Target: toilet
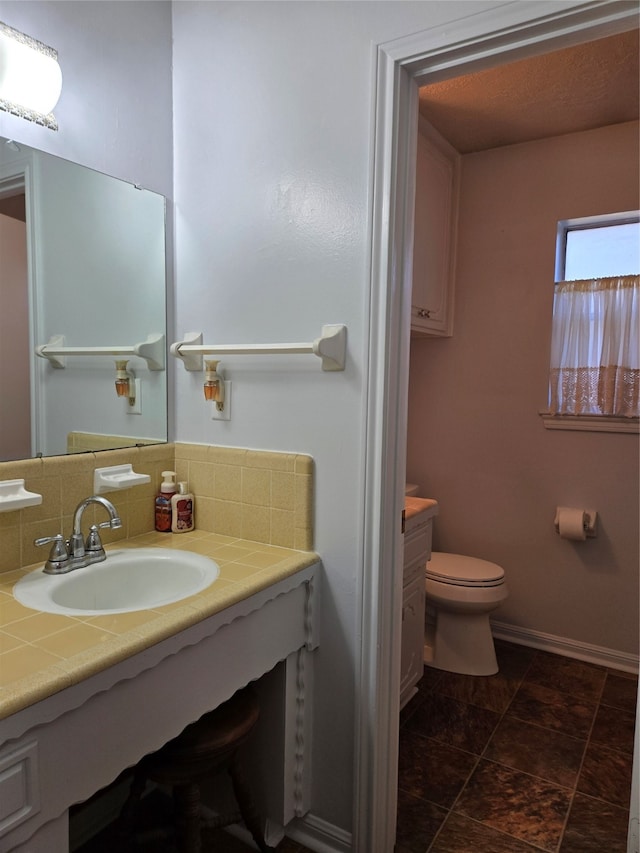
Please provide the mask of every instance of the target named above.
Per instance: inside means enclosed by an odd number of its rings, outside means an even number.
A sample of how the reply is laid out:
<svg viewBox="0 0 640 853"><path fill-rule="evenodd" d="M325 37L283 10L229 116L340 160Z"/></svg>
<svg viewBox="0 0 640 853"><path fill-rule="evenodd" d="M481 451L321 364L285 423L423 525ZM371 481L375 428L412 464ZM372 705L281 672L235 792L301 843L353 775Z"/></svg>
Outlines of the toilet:
<svg viewBox="0 0 640 853"><path fill-rule="evenodd" d="M435 611L435 625L429 623L426 628L424 654L424 664L435 668L461 674L485 676L497 673L498 667L489 619L489 614L507 598L508 592L503 569L495 563L472 557L433 551L426 567L425 587L427 607Z"/></svg>

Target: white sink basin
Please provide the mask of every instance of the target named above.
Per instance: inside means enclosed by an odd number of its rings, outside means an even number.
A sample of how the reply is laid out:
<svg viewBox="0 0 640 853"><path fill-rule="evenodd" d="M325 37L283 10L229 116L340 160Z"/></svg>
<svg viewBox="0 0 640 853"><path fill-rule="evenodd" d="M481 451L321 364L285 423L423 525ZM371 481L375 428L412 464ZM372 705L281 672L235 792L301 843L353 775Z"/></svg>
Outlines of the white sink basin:
<svg viewBox="0 0 640 853"><path fill-rule="evenodd" d="M44 612L71 615L97 615L128 612L155 608L175 602L204 590L217 579L219 572L218 564L206 557L186 551L164 548L138 548L107 551L107 560L60 575L49 575L39 569L29 573L14 586L13 595L23 605Z"/></svg>

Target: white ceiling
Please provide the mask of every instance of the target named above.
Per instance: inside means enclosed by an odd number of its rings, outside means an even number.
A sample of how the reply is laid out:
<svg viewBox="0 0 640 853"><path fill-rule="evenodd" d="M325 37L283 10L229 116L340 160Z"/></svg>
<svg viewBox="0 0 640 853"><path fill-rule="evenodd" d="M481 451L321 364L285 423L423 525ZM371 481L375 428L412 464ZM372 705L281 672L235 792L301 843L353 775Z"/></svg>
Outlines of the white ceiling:
<svg viewBox="0 0 640 853"><path fill-rule="evenodd" d="M539 56L502 65L483 71L429 85L420 89L420 111L461 154L635 120L639 114L639 30L627 32Z"/></svg>

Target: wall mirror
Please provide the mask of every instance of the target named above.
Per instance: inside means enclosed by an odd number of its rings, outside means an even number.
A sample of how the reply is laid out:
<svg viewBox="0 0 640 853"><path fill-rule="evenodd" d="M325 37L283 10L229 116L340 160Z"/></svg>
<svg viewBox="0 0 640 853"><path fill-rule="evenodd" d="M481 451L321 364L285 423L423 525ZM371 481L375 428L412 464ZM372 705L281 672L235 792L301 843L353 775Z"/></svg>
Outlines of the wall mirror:
<svg viewBox="0 0 640 853"><path fill-rule="evenodd" d="M164 442L167 438L165 202L162 196L24 145L0 139L0 401L0 461ZM129 393L116 396L116 361L124 361Z"/></svg>

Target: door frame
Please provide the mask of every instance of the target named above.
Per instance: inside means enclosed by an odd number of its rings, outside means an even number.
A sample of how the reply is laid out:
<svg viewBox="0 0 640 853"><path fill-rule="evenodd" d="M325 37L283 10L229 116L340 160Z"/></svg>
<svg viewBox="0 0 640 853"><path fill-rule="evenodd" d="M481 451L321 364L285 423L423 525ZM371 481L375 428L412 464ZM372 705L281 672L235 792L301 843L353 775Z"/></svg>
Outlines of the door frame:
<svg viewBox="0 0 640 853"><path fill-rule="evenodd" d="M22 155L0 167L0 186L5 187L20 187L25 195L26 218L25 222L26 236L26 284L28 299L29 376L30 436L30 457L35 456L41 444L40 440L43 433L42 410L42 388L35 350L37 339L37 321L41 314L40 301L36 285L37 277L37 253L35 247L36 243L34 232L37 214L36 195L35 189L36 183L32 159L27 155Z"/></svg>
<svg viewBox="0 0 640 853"><path fill-rule="evenodd" d="M376 47L372 227L370 239L371 289L366 435L363 570L358 591L362 609L359 615L360 656L356 661L355 778L352 849L361 853L390 853L395 841L397 790L402 577L398 567L402 565L401 511L403 506L406 461L414 191L419 86L618 33L638 27L638 5L624 0L543 0L517 0Z"/></svg>

